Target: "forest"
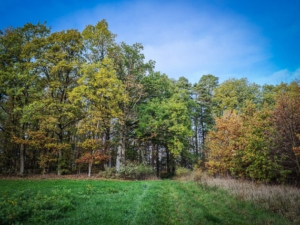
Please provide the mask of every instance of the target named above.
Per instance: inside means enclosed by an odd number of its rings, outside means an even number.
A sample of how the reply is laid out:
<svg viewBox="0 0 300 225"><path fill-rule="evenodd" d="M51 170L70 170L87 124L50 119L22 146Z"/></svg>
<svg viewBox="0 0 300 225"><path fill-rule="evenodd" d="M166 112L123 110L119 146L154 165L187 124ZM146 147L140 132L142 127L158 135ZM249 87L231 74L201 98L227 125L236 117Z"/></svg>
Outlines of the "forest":
<svg viewBox="0 0 300 225"><path fill-rule="evenodd" d="M54 32L44 23L32 24L28 23L21 27L10 27L0 32L0 173L6 175L17 175L57 173L57 175L80 173L87 173L90 177L94 172L107 171L123 172L126 168L141 167L146 171L150 168L157 177L170 177L178 170L185 168L193 170L199 168L214 176L230 176L236 178L267 182L280 182L296 183L300 181L300 81L275 85L250 83L246 78L238 79L232 78L219 83L219 77L209 74L200 77L198 83L192 84L183 76L177 80L169 78L166 74L155 70L155 61L145 61L142 44L116 43L116 35L109 30L107 21L103 20L94 25L89 25L81 32L75 29Z"/></svg>

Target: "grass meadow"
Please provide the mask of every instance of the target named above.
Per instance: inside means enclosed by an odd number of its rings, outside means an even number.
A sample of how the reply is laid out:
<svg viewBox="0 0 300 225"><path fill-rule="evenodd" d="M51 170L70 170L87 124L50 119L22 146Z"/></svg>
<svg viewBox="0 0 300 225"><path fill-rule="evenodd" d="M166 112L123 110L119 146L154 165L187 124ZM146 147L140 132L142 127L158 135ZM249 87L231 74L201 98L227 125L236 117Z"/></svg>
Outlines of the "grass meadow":
<svg viewBox="0 0 300 225"><path fill-rule="evenodd" d="M229 192L220 188L192 181L161 180L135 181L121 181L70 179L1 179L0 184L0 224L78 224L82 225L89 224L265 224L293 224L288 220L280 215L259 207L249 201L245 201L232 196Z"/></svg>

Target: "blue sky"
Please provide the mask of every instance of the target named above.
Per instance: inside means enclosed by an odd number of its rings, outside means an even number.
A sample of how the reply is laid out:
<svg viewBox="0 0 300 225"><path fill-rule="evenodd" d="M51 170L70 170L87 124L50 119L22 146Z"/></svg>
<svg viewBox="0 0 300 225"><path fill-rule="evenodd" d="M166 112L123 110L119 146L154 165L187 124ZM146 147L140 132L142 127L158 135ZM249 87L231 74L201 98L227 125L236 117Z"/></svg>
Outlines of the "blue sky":
<svg viewBox="0 0 300 225"><path fill-rule="evenodd" d="M48 26L52 26L52 32L75 28L81 31L88 24L94 25L103 18L108 21L110 30L117 35L117 42L123 41L129 44L138 42L143 44L145 57L156 61L156 70L166 73L169 77L177 79L181 76L188 78L190 82L194 83L198 81L203 74L212 74L220 78L221 82L229 78L239 78L246 77L251 82L262 84L276 84L282 82L289 82L294 79L300 79L300 12L300 0L253 0L249 1L233 0L145 0L141 1L117 0L90 0L85 2L81 0L42 1L28 0L0 0L0 30L10 26L17 27L29 22L34 23L47 21Z"/></svg>

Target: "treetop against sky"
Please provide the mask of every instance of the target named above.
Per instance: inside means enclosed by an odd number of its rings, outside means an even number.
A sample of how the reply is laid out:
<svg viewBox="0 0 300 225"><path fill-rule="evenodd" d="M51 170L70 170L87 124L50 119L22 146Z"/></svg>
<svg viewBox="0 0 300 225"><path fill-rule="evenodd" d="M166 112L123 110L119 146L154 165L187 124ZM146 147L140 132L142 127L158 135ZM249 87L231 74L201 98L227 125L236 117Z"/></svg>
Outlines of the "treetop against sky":
<svg viewBox="0 0 300 225"><path fill-rule="evenodd" d="M137 1L115 0L111 1L105 0L93 0L85 2L77 0L46 1L26 0L16 0L6 1L2 0L0 6L1 19L0 28L2 30L10 26L16 27L21 26L28 22L34 23L47 21L47 25L52 27L52 31L58 31L75 28L82 31L87 24L95 25L99 20L106 19L112 32L118 34L117 41L131 44L138 42L143 44L146 58L156 60L156 69L165 73L170 77L177 79L181 76L187 77L191 82L197 82L203 74L213 74L219 77L221 82L232 77L239 78L246 77L252 82L274 84L282 82L289 82L294 79L300 78L300 44L299 40L300 16L298 12L300 5L300 1L294 0L281 1L277 0L271 1L208 0L190 1L177 0L173 1L168 0L164 1L153 0Z"/></svg>

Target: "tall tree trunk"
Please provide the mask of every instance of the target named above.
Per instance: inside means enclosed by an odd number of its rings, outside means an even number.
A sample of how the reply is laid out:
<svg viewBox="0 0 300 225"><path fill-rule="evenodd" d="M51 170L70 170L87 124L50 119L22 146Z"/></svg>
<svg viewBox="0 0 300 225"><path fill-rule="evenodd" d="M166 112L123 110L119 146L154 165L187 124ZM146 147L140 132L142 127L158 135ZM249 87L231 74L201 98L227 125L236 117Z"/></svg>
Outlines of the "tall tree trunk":
<svg viewBox="0 0 300 225"><path fill-rule="evenodd" d="M155 152L155 146L152 142L152 148L151 149L152 153L151 151L152 155L151 157L153 158L151 158L152 160L151 159L152 163L151 161L152 165L152 168L154 168Z"/></svg>
<svg viewBox="0 0 300 225"><path fill-rule="evenodd" d="M110 127L106 127L105 132L105 145L104 143L105 149L105 154L107 154L108 152L109 156L109 160L108 165L110 169L112 165L111 154L111 150L112 152L110 145Z"/></svg>
<svg viewBox="0 0 300 225"><path fill-rule="evenodd" d="M108 167L111 168L112 166L111 154L111 150L109 150L109 158Z"/></svg>
<svg viewBox="0 0 300 225"><path fill-rule="evenodd" d="M168 148L166 147L167 162L167 171L168 175L169 175L171 171L170 164L170 156Z"/></svg>
<svg viewBox="0 0 300 225"><path fill-rule="evenodd" d="M76 166L77 152L77 137L75 136L73 136L74 142L74 148L73 155L72 166L72 170L74 170L75 172Z"/></svg>
<svg viewBox="0 0 300 225"><path fill-rule="evenodd" d="M59 146L58 155L58 159L57 174L59 176L61 176L62 164L62 151L61 147L63 146ZM63 132L61 128L59 135L59 144L62 145L63 141Z"/></svg>
<svg viewBox="0 0 300 225"><path fill-rule="evenodd" d="M23 142L24 138L25 139L24 135L25 131L24 132L25 128L25 126L23 123L21 131L21 135L22 141L20 145L20 176L24 177L22 176L24 176L25 162L25 146Z"/></svg>
<svg viewBox="0 0 300 225"><path fill-rule="evenodd" d="M120 171L122 156L122 145L123 144L119 143L118 148L116 160L116 171L118 172Z"/></svg>
<svg viewBox="0 0 300 225"><path fill-rule="evenodd" d="M157 144L156 149L157 147L156 152L156 174L158 178L160 176L159 171L160 173L160 167L159 163L160 165L159 156L159 147Z"/></svg>
<svg viewBox="0 0 300 225"><path fill-rule="evenodd" d="M196 117L194 118L195 128L195 152L198 160L199 155L199 151L198 140L198 122Z"/></svg>
<svg viewBox="0 0 300 225"><path fill-rule="evenodd" d="M173 154L170 152L170 159L171 173L172 176L175 175L175 167Z"/></svg>
<svg viewBox="0 0 300 225"><path fill-rule="evenodd" d="M124 125L121 125L120 130L120 135L119 133L120 137L118 138L120 138L119 142L117 155L116 162L116 170L117 172L121 170L120 169L121 165L125 162L125 147L124 130Z"/></svg>
<svg viewBox="0 0 300 225"><path fill-rule="evenodd" d="M140 148L140 155L141 163L146 163L145 155L143 150L144 149Z"/></svg>
<svg viewBox="0 0 300 225"><path fill-rule="evenodd" d="M201 143L202 141L201 146L201 150L199 154L199 155L202 159L203 151L202 153L204 142L205 142L205 138L206 132L204 128L204 123L202 120L201 124L202 134L202 138Z"/></svg>
<svg viewBox="0 0 300 225"><path fill-rule="evenodd" d="M88 167L88 177L91 177L92 169L93 162L91 161L90 160Z"/></svg>
<svg viewBox="0 0 300 225"><path fill-rule="evenodd" d="M62 156L62 152L61 148L59 148L58 155L58 159L57 174L59 176L61 176L61 166Z"/></svg>
<svg viewBox="0 0 300 225"><path fill-rule="evenodd" d="M21 143L20 146L20 176L22 176L23 178L24 174L24 151L25 153L24 147L24 143Z"/></svg>
<svg viewBox="0 0 300 225"><path fill-rule="evenodd" d="M106 154L110 151L110 127L108 127L107 129L106 127L105 134L105 142L104 147L105 145L104 149Z"/></svg>

